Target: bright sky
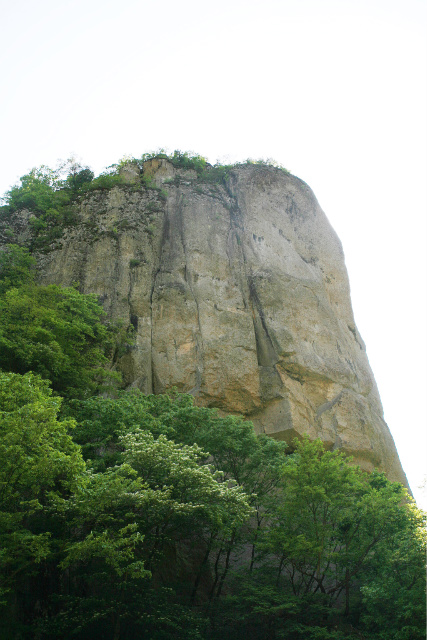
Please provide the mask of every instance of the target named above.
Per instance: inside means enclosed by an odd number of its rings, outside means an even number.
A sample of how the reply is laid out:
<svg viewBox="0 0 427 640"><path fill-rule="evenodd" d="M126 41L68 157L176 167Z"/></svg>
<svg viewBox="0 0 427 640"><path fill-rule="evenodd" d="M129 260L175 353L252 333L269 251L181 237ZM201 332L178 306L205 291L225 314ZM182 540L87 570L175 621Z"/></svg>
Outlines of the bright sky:
<svg viewBox="0 0 427 640"><path fill-rule="evenodd" d="M427 439L426 428L426 187L427 165L426 1L420 0L182 0L16 0L3 5L0 33L0 58L2 85L0 112L0 194L36 165L51 165L74 154L97 172L127 154L137 156L160 147L196 151L213 163L263 157L275 159L311 186L343 244L351 284L354 313L378 384L388 423L419 506L427 507L419 488L426 474Z"/></svg>

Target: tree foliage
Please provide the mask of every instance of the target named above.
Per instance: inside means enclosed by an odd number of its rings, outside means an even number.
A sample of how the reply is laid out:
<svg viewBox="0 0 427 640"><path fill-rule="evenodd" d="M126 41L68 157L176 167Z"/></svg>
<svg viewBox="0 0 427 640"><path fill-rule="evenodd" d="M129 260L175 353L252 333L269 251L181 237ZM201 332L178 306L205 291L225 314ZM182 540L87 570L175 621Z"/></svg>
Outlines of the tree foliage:
<svg viewBox="0 0 427 640"><path fill-rule="evenodd" d="M50 528L41 525L41 521L48 516L51 500L61 501L75 490L84 466L79 447L70 439L69 430L75 425L71 419L57 420L62 399L52 396L47 382L29 372L24 376L0 372L0 534L1 542L0 565L0 593L9 595L22 577L27 577L37 573L37 569L52 553L52 537Z"/></svg>
<svg viewBox="0 0 427 640"><path fill-rule="evenodd" d="M373 640L422 640L425 636L425 567L422 559L426 551L426 522L423 514L412 505L407 505L399 530L393 538L383 541L379 546L377 554L371 556L365 564L363 575L364 584L361 588L361 621L363 628L368 629Z"/></svg>
<svg viewBox="0 0 427 640"><path fill-rule="evenodd" d="M348 600L351 580L357 576L372 551L385 539L391 539L401 528L406 513L399 507L404 495L400 484L378 481L374 473L370 478L358 466L350 466L344 455L338 451L325 452L320 441L309 442L307 438L304 442L295 442L296 452L284 470L284 497L272 512L272 517L265 546L273 552L279 561L278 581L284 571L295 593L321 592L328 595L331 605L344 591Z"/></svg>
<svg viewBox="0 0 427 640"><path fill-rule="evenodd" d="M75 203L78 196L84 193L94 176L93 172L87 167L83 167L72 158L53 169L44 165L34 168L27 174L21 177L19 183L13 186L3 197L4 204L0 210L0 217L6 220L15 212L25 210L31 213L29 223L32 230L32 247L41 250L47 250L56 239L62 236L65 227L76 222L77 218Z"/></svg>
<svg viewBox="0 0 427 640"><path fill-rule="evenodd" d="M293 453L287 455L282 444L254 433L251 423L196 406L192 397L183 395L145 396L138 392L120 392L117 398L96 397L68 402L63 421L57 419L60 400L50 395L45 381L31 375L5 374L9 386L2 406L11 435L4 450L4 477L12 477L18 444L41 411L44 428L58 435L35 447L19 448L22 485L6 503L16 505L3 516L3 585L11 589L20 606L6 637L18 637L113 638L271 639L331 639L368 637L373 640L401 640L423 637L423 612L418 599L423 591L424 543L421 514L407 500L402 486L388 482L382 474L365 474L337 452L325 452L320 442L295 442ZM43 595L41 600L23 599L26 586L36 582ZM76 441L84 445L86 465L64 429L71 429ZM400 606L390 607L390 597Z"/></svg>
<svg viewBox="0 0 427 640"><path fill-rule="evenodd" d="M32 260L27 251L16 246L10 246L7 250L0 253L0 367L4 370L22 374L32 371L51 381L54 390L66 396L87 395L93 392L110 378L117 378L117 374L109 373L105 368L115 343L117 330L103 322L105 315L95 295L83 295L73 288L64 288L53 285L39 286L35 283L31 269Z"/></svg>
<svg viewBox="0 0 427 640"><path fill-rule="evenodd" d="M0 295L4 295L9 289L20 287L22 285L26 285L34 282L34 276L35 260L28 250L22 248L16 245L9 244L0 251Z"/></svg>
<svg viewBox="0 0 427 640"><path fill-rule="evenodd" d="M6 194L4 198L10 211L15 211L21 209L27 209L36 213L45 213L69 202L69 196L66 191L60 189L63 185L59 172L44 165L34 168L27 174L20 178L20 184L12 187Z"/></svg>
<svg viewBox="0 0 427 640"><path fill-rule="evenodd" d="M311 442L306 440L294 442L295 452L284 465L281 483L269 505L265 526L259 534L253 571L238 568L234 576L235 586L216 608L213 638L285 638L289 639L352 638L368 637L373 640L401 640L424 637L425 615L423 607L425 588L425 529L422 514L414 508L401 484L389 482L383 474L375 473L369 475L349 463L340 452L325 452L320 441Z"/></svg>

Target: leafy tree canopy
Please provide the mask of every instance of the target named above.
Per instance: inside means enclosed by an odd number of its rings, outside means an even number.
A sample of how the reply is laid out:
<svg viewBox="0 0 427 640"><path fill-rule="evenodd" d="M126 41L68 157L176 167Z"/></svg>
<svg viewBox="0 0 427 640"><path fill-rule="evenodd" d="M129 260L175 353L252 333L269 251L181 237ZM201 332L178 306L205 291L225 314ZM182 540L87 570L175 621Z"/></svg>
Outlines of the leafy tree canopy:
<svg viewBox="0 0 427 640"><path fill-rule="evenodd" d="M215 604L213 615L215 622L212 638L297 639L368 638L372 640L405 640L425 638L425 531L423 515L414 507L402 486L388 481L382 473L365 474L358 466L352 466L341 452L325 452L322 442L305 440L294 442L295 452L283 467L282 480L266 507L265 524L259 529L254 562L249 570L241 565L236 568L228 594Z"/></svg>
<svg viewBox="0 0 427 640"><path fill-rule="evenodd" d="M70 418L59 422L57 418L62 399L52 396L47 382L30 372L24 376L0 371L0 537L2 550L0 554L0 591L7 593L21 574L33 573L39 563L51 553L51 537L49 531L39 528L40 515L48 509L49 499L55 495L57 499L75 490L84 467L79 448L71 439L69 431L75 424Z"/></svg>
<svg viewBox="0 0 427 640"><path fill-rule="evenodd" d="M108 361L107 357L112 351L117 331L110 328L103 322L105 315L95 296L80 294L75 288L62 288L54 285L38 286L34 283L31 270L32 260L27 250L12 246L1 253L0 272L0 367L4 370L23 374L28 371L33 371L50 380L55 391L66 396L89 395L109 378L117 379L117 374L110 374L104 369Z"/></svg>
<svg viewBox="0 0 427 640"><path fill-rule="evenodd" d="M82 186L91 182L95 174L87 167L83 167L75 158L71 158L65 162L60 163L56 170L44 165L31 169L31 171L20 178L20 183L12 187L3 197L8 211L15 211L26 208L34 213L42 213L55 212L64 205L69 204L73 196Z"/></svg>
<svg viewBox="0 0 427 640"><path fill-rule="evenodd" d="M204 450L209 452L209 460L216 470L220 470L243 486L248 494L254 493L258 496L272 489L281 473L286 445L273 439L255 434L252 423L237 416L221 416L214 410L196 406L192 395L171 393L167 395L145 395L137 390L119 392L116 398L93 397L85 400L73 400L67 409L78 423L74 436L77 442L81 445L86 458L91 458L94 464L104 468L105 464L114 464L118 454L117 444L120 435L131 432L138 428L151 432L155 437L162 435L179 443L189 445L196 443ZM101 460L96 454L102 450Z"/></svg>
<svg viewBox="0 0 427 640"><path fill-rule="evenodd" d="M86 471L77 450L63 430L74 425L74 420L57 420L60 400L50 395L45 381L31 375L2 374L7 381L1 407L5 421L4 478L10 478L17 492L10 491L3 506L3 589L12 588L18 594L30 580L46 593L26 614L21 595L17 600L21 617L28 617L28 639L35 633L41 637L133 639L143 636L157 638L310 640L368 637L372 640L421 640L425 619L420 600L423 591L424 543L421 514L407 501L402 486L391 483L381 474L365 474L337 452L325 452L321 442L295 442L295 453L286 456L280 443L255 435L249 422L195 406L191 396L145 396L137 392L121 392L117 399L97 397L69 402L66 413L74 415L78 425L72 430L94 468ZM27 447L26 437L41 419L40 433L62 434ZM399 606L390 606L390 597Z"/></svg>
<svg viewBox="0 0 427 640"><path fill-rule="evenodd" d="M12 213L22 210L28 210L32 215L29 222L33 232L32 244L34 248L45 250L57 238L61 236L64 227L76 221L76 213L73 203L76 198L91 182L94 176L93 172L87 167L83 167L75 159L70 159L64 163L61 163L58 168L52 169L44 165L33 169L27 174L21 177L19 183L11 188L3 197L4 204L0 209L0 217L7 219Z"/></svg>
<svg viewBox="0 0 427 640"><path fill-rule="evenodd" d="M0 295L3 295L9 289L18 287L22 285L34 282L34 269L36 261L29 251L16 245L9 244L0 251Z"/></svg>

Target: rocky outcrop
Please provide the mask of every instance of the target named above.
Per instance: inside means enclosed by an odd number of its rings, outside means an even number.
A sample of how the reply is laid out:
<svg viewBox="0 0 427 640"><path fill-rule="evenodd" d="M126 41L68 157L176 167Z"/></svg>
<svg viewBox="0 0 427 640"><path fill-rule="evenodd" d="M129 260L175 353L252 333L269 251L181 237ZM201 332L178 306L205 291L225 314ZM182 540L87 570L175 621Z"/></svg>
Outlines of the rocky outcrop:
<svg viewBox="0 0 427 640"><path fill-rule="evenodd" d="M350 454L367 470L377 467L386 471L390 479L406 482L391 435L383 419L381 403L362 340L355 326L341 244L307 184L275 167L251 165L234 167L222 182L216 182L207 173L202 181L194 171L177 170L168 161L156 159L144 164L145 185L139 183L134 169L125 170L122 175L128 183L109 190L92 192L80 204L80 224L68 229L56 248L39 258L41 282L68 285L78 280L82 291L96 293L112 318L123 319L135 327L135 345L121 358L120 365L127 385L137 387L148 393L160 393L173 386L195 395L199 403L228 412L242 413L253 421L258 430L288 441L301 434L322 438L328 448L339 448Z"/></svg>

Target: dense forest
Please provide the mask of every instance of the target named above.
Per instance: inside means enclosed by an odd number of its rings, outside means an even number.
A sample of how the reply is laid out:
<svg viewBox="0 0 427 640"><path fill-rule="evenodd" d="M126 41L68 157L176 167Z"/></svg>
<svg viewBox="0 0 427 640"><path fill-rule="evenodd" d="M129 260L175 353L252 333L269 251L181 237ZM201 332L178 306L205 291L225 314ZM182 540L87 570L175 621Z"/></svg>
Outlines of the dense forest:
<svg viewBox="0 0 427 640"><path fill-rule="evenodd" d="M175 393L147 396L135 389L123 390L116 356L132 346L132 327L109 323L95 295L83 295L79 289L37 284L34 253L47 250L67 225L76 224L76 203L90 190L123 187L119 163L99 177L72 160L56 171L45 167L33 170L5 195L0 219L7 240L0 252L0 639L213 640L357 640L415 640L425 638L425 520L400 484L389 482L383 473L367 474L338 451L325 451L321 441L297 440L291 446L255 432L250 422L196 405L192 396ZM225 180L229 167L210 167L202 157L177 152L168 158L175 166L193 168L202 181ZM31 211L32 233L28 248L14 243L11 215L25 209ZM142 177L138 188L157 188ZM140 166L149 156L124 161Z"/></svg>

